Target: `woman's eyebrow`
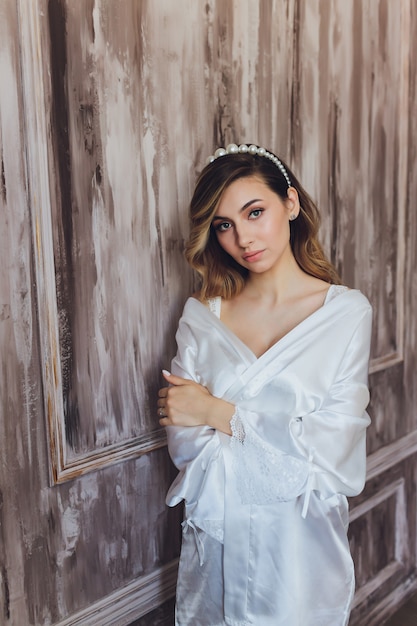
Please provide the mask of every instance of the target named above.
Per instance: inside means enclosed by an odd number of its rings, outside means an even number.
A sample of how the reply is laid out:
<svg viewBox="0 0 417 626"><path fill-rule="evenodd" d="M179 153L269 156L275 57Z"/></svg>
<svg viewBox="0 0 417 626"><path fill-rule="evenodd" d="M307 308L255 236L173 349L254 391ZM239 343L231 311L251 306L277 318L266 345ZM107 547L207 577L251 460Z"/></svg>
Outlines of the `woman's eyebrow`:
<svg viewBox="0 0 417 626"><path fill-rule="evenodd" d="M239 211L239 213L243 212L243 211L254 203L261 201L261 199L259 198L257 199L253 199L244 204ZM216 221L217 220L230 220L230 218L220 216L216 215L215 217L214 215L212 222Z"/></svg>

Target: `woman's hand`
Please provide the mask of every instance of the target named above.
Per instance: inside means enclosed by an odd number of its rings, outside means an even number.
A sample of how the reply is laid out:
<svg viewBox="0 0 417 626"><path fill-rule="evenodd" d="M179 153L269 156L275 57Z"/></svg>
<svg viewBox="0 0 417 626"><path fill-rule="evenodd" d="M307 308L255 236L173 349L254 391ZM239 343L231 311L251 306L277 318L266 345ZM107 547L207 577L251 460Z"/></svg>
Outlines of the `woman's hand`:
<svg viewBox="0 0 417 626"><path fill-rule="evenodd" d="M157 403L158 409L159 421L161 425L166 426L172 425L179 426L194 426L206 424L209 409L207 407L212 397L207 388L195 382L169 373L163 370L164 377L169 382L171 386L160 389L158 394L159 398Z"/></svg>
<svg viewBox="0 0 417 626"><path fill-rule="evenodd" d="M234 406L227 402L213 396L207 388L193 381L171 374L163 369L163 375L170 385L159 390L157 403L158 409L159 423L163 426L181 426L185 427L205 425L218 429L231 435L230 420L234 411Z"/></svg>

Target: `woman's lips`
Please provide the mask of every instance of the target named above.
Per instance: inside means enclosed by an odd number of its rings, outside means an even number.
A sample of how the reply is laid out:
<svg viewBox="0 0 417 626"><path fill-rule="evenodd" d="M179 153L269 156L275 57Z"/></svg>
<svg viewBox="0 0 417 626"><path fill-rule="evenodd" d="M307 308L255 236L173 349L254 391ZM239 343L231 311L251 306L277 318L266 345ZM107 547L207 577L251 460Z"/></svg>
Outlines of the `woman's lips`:
<svg viewBox="0 0 417 626"><path fill-rule="evenodd" d="M264 251L265 250L258 250L260 251L249 252L242 255L245 261L250 263L259 260Z"/></svg>

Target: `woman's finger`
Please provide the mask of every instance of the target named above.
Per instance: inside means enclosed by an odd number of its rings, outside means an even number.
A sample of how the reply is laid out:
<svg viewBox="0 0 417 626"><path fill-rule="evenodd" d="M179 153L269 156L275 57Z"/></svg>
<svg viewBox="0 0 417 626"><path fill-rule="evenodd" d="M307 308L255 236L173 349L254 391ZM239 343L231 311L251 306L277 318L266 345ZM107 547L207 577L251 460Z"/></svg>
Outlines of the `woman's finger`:
<svg viewBox="0 0 417 626"><path fill-rule="evenodd" d="M166 380L172 385L176 386L192 384L195 384L194 381L172 374L166 370L162 370L163 375Z"/></svg>

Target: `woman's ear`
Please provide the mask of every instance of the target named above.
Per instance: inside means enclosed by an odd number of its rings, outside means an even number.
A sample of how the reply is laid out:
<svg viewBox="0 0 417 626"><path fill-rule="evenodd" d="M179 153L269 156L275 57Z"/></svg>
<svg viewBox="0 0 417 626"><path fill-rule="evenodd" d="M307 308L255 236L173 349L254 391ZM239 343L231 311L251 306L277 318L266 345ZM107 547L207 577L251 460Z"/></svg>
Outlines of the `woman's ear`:
<svg viewBox="0 0 417 626"><path fill-rule="evenodd" d="M300 209L299 198L297 190L293 187L288 187L287 194L288 198L286 202L287 208L289 213L289 217L290 221L294 220L298 217Z"/></svg>

